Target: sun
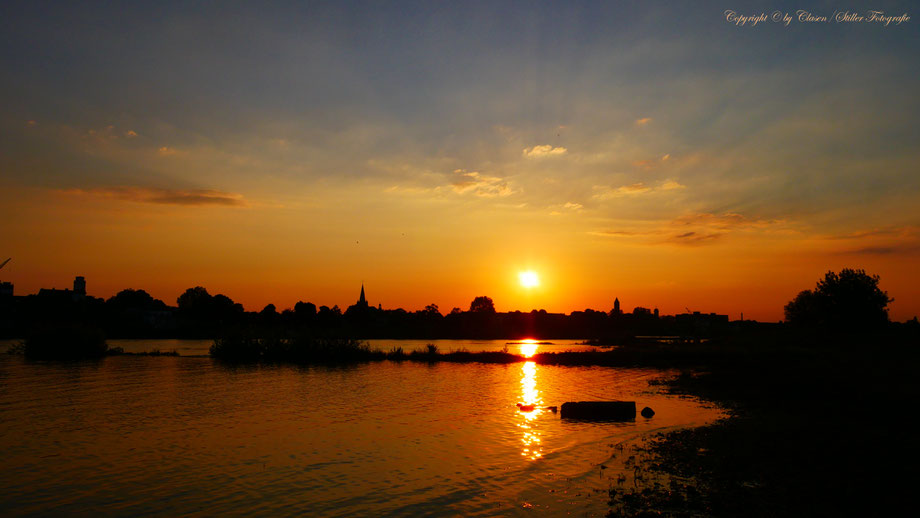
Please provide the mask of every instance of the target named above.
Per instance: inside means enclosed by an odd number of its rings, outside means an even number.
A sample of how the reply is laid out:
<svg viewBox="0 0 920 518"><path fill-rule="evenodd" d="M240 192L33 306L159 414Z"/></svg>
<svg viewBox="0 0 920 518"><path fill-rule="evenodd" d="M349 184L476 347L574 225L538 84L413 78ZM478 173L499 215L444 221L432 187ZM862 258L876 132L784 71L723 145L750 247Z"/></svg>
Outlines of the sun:
<svg viewBox="0 0 920 518"><path fill-rule="evenodd" d="M540 282L537 273L533 271L523 271L519 273L519 281L522 287L530 289L539 286Z"/></svg>

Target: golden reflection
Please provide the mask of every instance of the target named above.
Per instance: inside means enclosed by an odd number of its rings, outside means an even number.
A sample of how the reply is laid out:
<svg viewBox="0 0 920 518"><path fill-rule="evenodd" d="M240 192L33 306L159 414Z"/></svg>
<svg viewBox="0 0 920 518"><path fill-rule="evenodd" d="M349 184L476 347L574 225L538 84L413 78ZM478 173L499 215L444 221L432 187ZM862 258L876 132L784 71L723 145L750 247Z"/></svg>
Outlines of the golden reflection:
<svg viewBox="0 0 920 518"><path fill-rule="evenodd" d="M541 442L541 435L536 425L536 419L543 411L543 400L537 387L537 365L530 360L522 365L522 378L521 382L523 403L519 403L520 412L517 414L523 417L518 424L523 433L522 441L523 445L521 455L531 460L539 459L543 453ZM535 343L531 345L536 347Z"/></svg>
<svg viewBox="0 0 920 518"><path fill-rule="evenodd" d="M522 356L529 358L533 356L536 352L538 347L538 342L534 339L527 338L520 341L520 352Z"/></svg>

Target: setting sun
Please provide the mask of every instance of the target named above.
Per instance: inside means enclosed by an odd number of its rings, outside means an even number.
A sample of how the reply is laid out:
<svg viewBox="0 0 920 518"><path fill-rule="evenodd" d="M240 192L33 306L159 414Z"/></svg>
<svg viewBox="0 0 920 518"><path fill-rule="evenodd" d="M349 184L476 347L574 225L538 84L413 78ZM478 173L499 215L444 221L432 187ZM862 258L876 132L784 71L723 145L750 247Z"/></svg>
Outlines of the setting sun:
<svg viewBox="0 0 920 518"><path fill-rule="evenodd" d="M519 280L521 285L526 288L532 288L538 286L540 282L536 272L530 271L524 271L519 273Z"/></svg>

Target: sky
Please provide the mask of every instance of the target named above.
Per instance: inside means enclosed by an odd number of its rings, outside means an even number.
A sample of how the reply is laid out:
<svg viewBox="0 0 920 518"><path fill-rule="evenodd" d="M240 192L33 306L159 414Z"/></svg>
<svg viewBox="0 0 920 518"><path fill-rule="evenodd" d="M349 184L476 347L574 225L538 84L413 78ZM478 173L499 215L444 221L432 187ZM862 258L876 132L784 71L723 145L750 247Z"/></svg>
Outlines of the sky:
<svg viewBox="0 0 920 518"><path fill-rule="evenodd" d="M187 288L200 285L258 310L270 302L284 309L301 300L343 308L354 303L363 282L370 304L416 310L434 302L444 313L487 294L500 311L542 309L559 312L614 306L659 308L664 315L699 310L767 321L781 320L785 304L832 269L861 268L880 277L896 321L920 315L920 59L920 13L911 2L855 2L849 12L911 16L905 22L835 22L836 2L341 2L175 2L75 3L3 2L0 15L0 260L11 257L0 278L14 283L17 296L71 284L74 275L86 276L88 294L108 298L124 288L143 289L170 304ZM789 12L793 21L738 25L725 9L746 16ZM518 281L521 270L538 274L540 286L526 288ZM830 18L827 22L798 21L799 9Z"/></svg>

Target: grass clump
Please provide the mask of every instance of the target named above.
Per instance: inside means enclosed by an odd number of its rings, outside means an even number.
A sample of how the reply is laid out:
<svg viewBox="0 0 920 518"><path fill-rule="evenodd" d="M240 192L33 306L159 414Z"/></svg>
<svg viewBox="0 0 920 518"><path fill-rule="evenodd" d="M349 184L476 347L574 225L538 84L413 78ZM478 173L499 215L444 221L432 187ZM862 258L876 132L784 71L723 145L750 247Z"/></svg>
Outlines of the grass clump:
<svg viewBox="0 0 920 518"><path fill-rule="evenodd" d="M21 352L27 359L42 360L70 360L95 359L103 357L107 354L108 348L103 331L97 327L78 324L64 324L39 328L30 332L20 348L14 348L14 352Z"/></svg>
<svg viewBox="0 0 920 518"><path fill-rule="evenodd" d="M222 361L234 363L255 363L260 362L306 364L336 364L357 363L384 359L387 354L377 351L372 351L366 342L348 338L303 337L281 338L273 337L259 338L244 334L233 334L215 340L209 351L211 357Z"/></svg>

